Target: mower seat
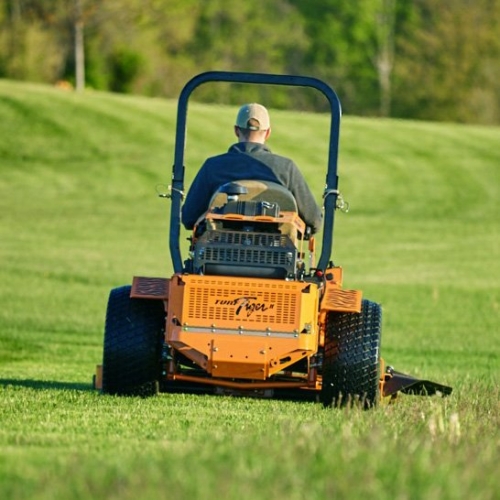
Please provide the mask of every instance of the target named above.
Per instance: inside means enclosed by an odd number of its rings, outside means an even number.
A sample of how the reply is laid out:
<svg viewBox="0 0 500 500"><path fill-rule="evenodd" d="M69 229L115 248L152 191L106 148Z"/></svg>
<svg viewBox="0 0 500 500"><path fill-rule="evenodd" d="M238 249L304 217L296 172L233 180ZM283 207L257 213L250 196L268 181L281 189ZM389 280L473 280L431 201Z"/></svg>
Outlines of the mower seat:
<svg viewBox="0 0 500 500"><path fill-rule="evenodd" d="M237 196L239 201L247 201L277 203L281 211L285 211L298 212L297 204L295 198L287 188L280 184L268 181L252 180L243 180L223 184L212 197L209 206L209 211L222 206L228 201L228 197L233 196Z"/></svg>

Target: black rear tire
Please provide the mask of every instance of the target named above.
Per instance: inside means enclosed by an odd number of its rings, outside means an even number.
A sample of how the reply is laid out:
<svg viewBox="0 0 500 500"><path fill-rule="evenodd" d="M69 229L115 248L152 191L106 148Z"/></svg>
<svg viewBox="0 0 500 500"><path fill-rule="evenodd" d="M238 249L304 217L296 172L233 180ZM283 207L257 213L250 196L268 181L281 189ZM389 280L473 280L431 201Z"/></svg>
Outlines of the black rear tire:
<svg viewBox="0 0 500 500"><path fill-rule="evenodd" d="M124 286L112 290L109 297L106 316L103 359L103 373L102 392L106 394L141 396L145 397L154 395L158 392L161 366L161 352L165 322L164 306L162 300L130 299L131 286Z"/></svg>
<svg viewBox="0 0 500 500"><path fill-rule="evenodd" d="M338 407L358 404L366 409L376 405L379 399L379 357L381 334L381 324L382 314L380 305L367 300L363 300L361 313L348 313L330 312L327 317L321 398L324 405L329 406L333 405Z"/></svg>

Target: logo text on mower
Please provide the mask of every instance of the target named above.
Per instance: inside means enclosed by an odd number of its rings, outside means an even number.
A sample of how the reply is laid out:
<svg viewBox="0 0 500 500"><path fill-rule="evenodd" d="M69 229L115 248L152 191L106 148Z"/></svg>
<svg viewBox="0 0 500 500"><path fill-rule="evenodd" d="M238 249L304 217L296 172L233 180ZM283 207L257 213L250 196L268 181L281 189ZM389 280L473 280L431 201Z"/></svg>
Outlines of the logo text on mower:
<svg viewBox="0 0 500 500"><path fill-rule="evenodd" d="M268 304L261 302L256 302L258 297L243 296L230 300L218 299L215 301L215 305L237 306L235 315L239 315L241 311L246 312L246 316L249 317L255 312L265 312L274 309L274 303Z"/></svg>

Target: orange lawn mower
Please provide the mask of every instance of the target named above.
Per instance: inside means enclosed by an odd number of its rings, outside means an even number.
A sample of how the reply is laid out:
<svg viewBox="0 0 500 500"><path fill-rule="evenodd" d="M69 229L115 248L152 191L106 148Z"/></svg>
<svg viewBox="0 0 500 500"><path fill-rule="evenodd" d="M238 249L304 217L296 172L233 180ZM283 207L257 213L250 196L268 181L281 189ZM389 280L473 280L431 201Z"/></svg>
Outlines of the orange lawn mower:
<svg viewBox="0 0 500 500"><path fill-rule="evenodd" d="M363 297L362 291L343 289L343 270L331 261L335 211L346 207L338 187L337 164L341 111L339 99L330 86L318 79L302 76L223 72L207 72L194 77L184 86L178 101L175 153L170 192L163 195L171 199L170 224L170 249L174 272L170 278L135 276L131 285L111 290L107 307L102 365L97 366L95 386L105 394L152 396L159 392L200 391L221 394L265 397L310 398L329 406L360 405L365 408L393 399L400 393L427 395L452 393L450 387L400 373L385 365L380 355L382 313L380 305ZM314 88L325 96L330 106L331 122L326 184L323 196L323 227L321 251L316 265L315 239L298 213L296 200L286 188L276 183L244 179L222 185L213 195L206 213L191 233L189 255L183 260L180 249L181 211L184 189L184 157L189 97L194 90L206 82L221 82Z"/></svg>

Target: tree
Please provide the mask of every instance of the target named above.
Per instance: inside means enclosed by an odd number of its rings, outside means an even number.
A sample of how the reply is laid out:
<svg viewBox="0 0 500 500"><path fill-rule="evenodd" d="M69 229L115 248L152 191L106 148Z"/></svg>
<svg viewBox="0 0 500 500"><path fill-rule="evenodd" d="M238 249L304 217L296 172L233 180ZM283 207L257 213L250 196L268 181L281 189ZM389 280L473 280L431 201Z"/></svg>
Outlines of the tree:
<svg viewBox="0 0 500 500"><path fill-rule="evenodd" d="M64 48L53 29L56 25L61 10L61 0L57 0L53 2L38 2L34 0L7 0L0 8L0 76L18 79L37 81L52 81L55 75L60 71L63 58Z"/></svg>
<svg viewBox="0 0 500 500"><path fill-rule="evenodd" d="M303 2L299 0L290 0L293 4L297 5L305 19L307 32L310 38L310 44L306 59L306 67L311 73L331 83L339 94L345 111L354 114L377 114L380 108L379 87L379 79L376 68L377 63L381 66L383 60L377 58L377 15L380 11L379 5L380 1L360 0L353 2L340 2L336 0L317 0L313 2ZM386 33L382 30L387 24L381 24L379 38L381 42Z"/></svg>
<svg viewBox="0 0 500 500"><path fill-rule="evenodd" d="M235 3L222 0L131 0L4 0L0 5L0 77L4 77L52 83L62 79L71 80L79 90L85 85L99 89L159 96L176 97L184 83L197 72L213 69L314 75L330 83L337 91L346 113L500 124L500 0L408 0L404 2L393 0L282 0ZM262 99L274 107L287 107L292 98L296 107L321 110L328 108L321 96L313 92L250 89L223 84L215 89L200 89L195 97L221 102L238 102L242 99Z"/></svg>
<svg viewBox="0 0 500 500"><path fill-rule="evenodd" d="M398 41L398 53L396 65L396 96L394 106L396 116L464 122L498 122L500 118L498 83L500 54L498 37L500 13L500 0L442 0L437 3L431 0L415 0L407 17L401 24L401 31Z"/></svg>
<svg viewBox="0 0 500 500"><path fill-rule="evenodd" d="M300 73L306 48L307 42L302 18L294 7L284 0L269 2L265 0L256 0L252 2L235 3L222 0L206 0L202 4L197 21L195 35L189 50L200 69L209 70L217 69L222 70L263 72L268 73ZM237 86L220 86L215 89L203 89L197 95L221 102L238 102L244 99L260 99L275 107L287 107L291 94L274 88L271 94L268 89L256 88L242 90ZM300 92L296 92L294 99L300 100Z"/></svg>
<svg viewBox="0 0 500 500"><path fill-rule="evenodd" d="M83 90L85 86L85 60L84 37L84 18L83 16L81 0L75 0L74 13L74 34L75 56L75 70L76 90L79 91Z"/></svg>

